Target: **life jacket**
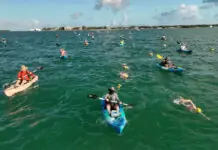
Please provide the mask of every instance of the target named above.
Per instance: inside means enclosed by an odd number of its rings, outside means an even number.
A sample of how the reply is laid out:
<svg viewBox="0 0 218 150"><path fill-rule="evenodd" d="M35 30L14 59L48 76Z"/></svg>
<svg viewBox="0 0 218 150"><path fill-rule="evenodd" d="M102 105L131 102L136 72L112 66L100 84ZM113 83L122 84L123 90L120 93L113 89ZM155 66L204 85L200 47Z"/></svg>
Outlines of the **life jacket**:
<svg viewBox="0 0 218 150"><path fill-rule="evenodd" d="M110 103L114 104L118 104L118 102L116 94L115 93L113 94L108 94L108 96Z"/></svg>
<svg viewBox="0 0 218 150"><path fill-rule="evenodd" d="M30 80L34 77L34 74L28 71L20 71L18 74L18 79L25 80L29 81Z"/></svg>

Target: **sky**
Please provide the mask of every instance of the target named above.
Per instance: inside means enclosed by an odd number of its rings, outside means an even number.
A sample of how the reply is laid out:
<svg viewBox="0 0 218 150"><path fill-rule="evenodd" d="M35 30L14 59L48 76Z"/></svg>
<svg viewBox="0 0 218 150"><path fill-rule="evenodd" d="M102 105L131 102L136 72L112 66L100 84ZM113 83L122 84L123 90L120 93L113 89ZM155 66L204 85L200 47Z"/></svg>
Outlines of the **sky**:
<svg viewBox="0 0 218 150"><path fill-rule="evenodd" d="M0 30L10 29L11 30L27 30L33 28L51 27L70 26L101 26L138 25L174 25L185 24L183 25L192 24L214 24L218 23L218 0L0 0Z"/></svg>

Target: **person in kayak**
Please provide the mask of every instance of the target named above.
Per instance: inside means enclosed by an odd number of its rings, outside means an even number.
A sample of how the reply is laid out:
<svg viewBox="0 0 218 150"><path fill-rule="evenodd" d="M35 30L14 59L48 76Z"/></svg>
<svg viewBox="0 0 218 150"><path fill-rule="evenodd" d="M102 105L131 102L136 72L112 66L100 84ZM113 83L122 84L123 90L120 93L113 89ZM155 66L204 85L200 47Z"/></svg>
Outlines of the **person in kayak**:
<svg viewBox="0 0 218 150"><path fill-rule="evenodd" d="M61 57L66 56L67 56L67 52L62 48L61 50L60 48L60 55Z"/></svg>
<svg viewBox="0 0 218 150"><path fill-rule="evenodd" d="M15 85L16 88L17 86L25 84L33 79L35 76L32 72L28 71L28 66L27 68L24 64L23 66L22 64L20 72L18 74L18 79Z"/></svg>
<svg viewBox="0 0 218 150"><path fill-rule="evenodd" d="M161 39L161 40L165 41L166 40L166 36L162 36Z"/></svg>
<svg viewBox="0 0 218 150"><path fill-rule="evenodd" d="M169 59L167 58L169 57L165 57L164 59L160 64L161 66L169 68L177 68L175 64L170 63Z"/></svg>
<svg viewBox="0 0 218 150"><path fill-rule="evenodd" d="M187 50L186 46L184 44L180 46L180 49L183 50Z"/></svg>
<svg viewBox="0 0 218 150"><path fill-rule="evenodd" d="M160 65L166 67L168 67L169 63L169 61L168 57L167 57L162 60L164 61L161 61Z"/></svg>
<svg viewBox="0 0 218 150"><path fill-rule="evenodd" d="M107 93L105 97L106 103L106 109L107 109L109 114L111 114L111 110L117 110L115 111L119 112L119 104L123 104L122 103L119 99L114 87L112 87L107 90L109 91L108 94Z"/></svg>

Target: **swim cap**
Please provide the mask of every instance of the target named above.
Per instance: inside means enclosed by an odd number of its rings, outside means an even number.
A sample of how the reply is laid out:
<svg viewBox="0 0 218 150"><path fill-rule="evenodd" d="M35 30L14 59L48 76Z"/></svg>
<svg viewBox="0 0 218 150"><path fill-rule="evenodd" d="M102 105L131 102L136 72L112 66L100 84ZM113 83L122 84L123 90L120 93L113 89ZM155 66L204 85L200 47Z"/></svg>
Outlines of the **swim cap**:
<svg viewBox="0 0 218 150"><path fill-rule="evenodd" d="M201 113L202 112L201 108L198 107L196 110L197 113Z"/></svg>
<svg viewBox="0 0 218 150"><path fill-rule="evenodd" d="M118 84L117 88L120 89L121 85L122 84Z"/></svg>
<svg viewBox="0 0 218 150"><path fill-rule="evenodd" d="M126 73L124 73L123 76L124 78L128 78L128 74Z"/></svg>

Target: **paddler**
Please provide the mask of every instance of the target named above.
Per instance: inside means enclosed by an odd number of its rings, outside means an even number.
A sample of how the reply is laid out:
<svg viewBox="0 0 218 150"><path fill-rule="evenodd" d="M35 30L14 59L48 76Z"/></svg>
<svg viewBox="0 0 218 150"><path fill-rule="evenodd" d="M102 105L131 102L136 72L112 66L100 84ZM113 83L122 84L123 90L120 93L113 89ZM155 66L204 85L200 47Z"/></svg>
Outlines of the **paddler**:
<svg viewBox="0 0 218 150"><path fill-rule="evenodd" d="M111 111L113 110L117 110L115 111L119 112L119 104L123 104L122 103L119 99L114 87L112 87L108 89L108 95L107 93L105 97L106 103L106 109L107 109L109 114L111 115Z"/></svg>
<svg viewBox="0 0 218 150"><path fill-rule="evenodd" d="M160 65L164 67L171 68L177 68L175 64L173 64L169 61L168 57L166 57L162 60L164 61L161 61Z"/></svg>
<svg viewBox="0 0 218 150"><path fill-rule="evenodd" d="M164 41L166 40L166 36L165 35L161 37L161 40L165 40Z"/></svg>
<svg viewBox="0 0 218 150"><path fill-rule="evenodd" d="M187 50L186 46L185 45L181 45L180 48L182 50Z"/></svg>
<svg viewBox="0 0 218 150"><path fill-rule="evenodd" d="M33 79L35 76L32 72L28 71L28 67L27 67L24 65L22 65L19 73L18 74L18 79L15 85L17 88L17 86L25 84Z"/></svg>

